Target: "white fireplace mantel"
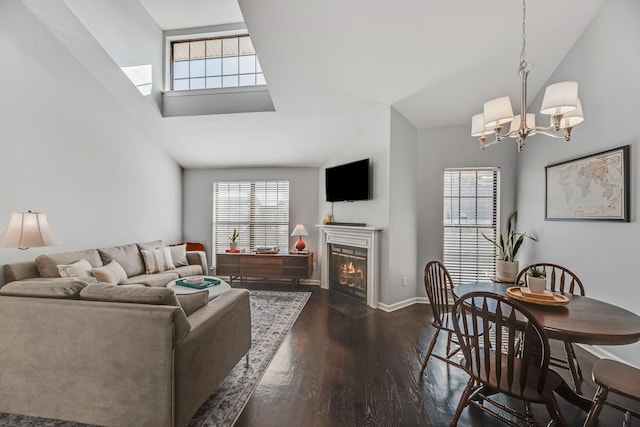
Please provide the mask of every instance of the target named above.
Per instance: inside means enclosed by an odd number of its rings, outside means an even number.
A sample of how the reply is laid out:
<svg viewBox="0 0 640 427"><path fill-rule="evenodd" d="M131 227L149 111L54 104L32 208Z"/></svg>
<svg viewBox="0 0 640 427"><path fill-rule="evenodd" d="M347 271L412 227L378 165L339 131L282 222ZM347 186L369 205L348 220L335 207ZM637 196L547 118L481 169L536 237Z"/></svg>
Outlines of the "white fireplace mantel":
<svg viewBox="0 0 640 427"><path fill-rule="evenodd" d="M329 268L328 257L330 244L337 244L362 248L367 249L367 305L373 308L378 308L379 274L379 232L381 228L361 226L321 225L316 225L321 231L321 236L320 253L322 261L321 276L321 287L325 289L329 289Z"/></svg>

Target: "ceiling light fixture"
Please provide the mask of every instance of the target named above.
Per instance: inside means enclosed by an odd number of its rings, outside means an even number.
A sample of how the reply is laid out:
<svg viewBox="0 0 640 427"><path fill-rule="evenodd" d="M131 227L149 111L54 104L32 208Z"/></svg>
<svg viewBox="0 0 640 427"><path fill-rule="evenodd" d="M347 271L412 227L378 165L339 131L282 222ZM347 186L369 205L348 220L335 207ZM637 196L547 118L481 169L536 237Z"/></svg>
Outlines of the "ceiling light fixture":
<svg viewBox="0 0 640 427"><path fill-rule="evenodd" d="M528 136L537 134L541 134L556 138L563 138L569 142L572 128L584 120L582 109L578 95L578 82L571 81L561 82L550 85L546 88L540 112L551 116L549 127L537 127L535 121L535 114L527 113L527 77L533 66L526 61L526 0L522 1L522 47L518 72L521 82L521 113L514 117L510 99L506 96L493 99L484 103L483 113L476 114L472 118L471 136L479 137L482 151L489 146L502 141L504 137L516 138L518 145L518 151L522 151ZM496 140L487 143L487 136L496 133ZM503 125L510 123L509 133L503 134Z"/></svg>

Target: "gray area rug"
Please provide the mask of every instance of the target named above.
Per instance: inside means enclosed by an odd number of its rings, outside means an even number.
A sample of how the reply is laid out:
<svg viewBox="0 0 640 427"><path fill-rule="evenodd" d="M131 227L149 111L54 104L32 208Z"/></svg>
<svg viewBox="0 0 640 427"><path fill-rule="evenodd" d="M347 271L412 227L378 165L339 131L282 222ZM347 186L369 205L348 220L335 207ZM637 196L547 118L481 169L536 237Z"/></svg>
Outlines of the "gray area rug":
<svg viewBox="0 0 640 427"><path fill-rule="evenodd" d="M249 367L246 367L244 358L237 364L221 384L217 391L208 399L196 413L188 427L215 427L232 426L242 411L283 340L304 307L310 296L311 292L281 292L252 290L250 299L252 318L252 344L249 353ZM86 424L8 414L0 414L0 426L23 427L91 427Z"/></svg>

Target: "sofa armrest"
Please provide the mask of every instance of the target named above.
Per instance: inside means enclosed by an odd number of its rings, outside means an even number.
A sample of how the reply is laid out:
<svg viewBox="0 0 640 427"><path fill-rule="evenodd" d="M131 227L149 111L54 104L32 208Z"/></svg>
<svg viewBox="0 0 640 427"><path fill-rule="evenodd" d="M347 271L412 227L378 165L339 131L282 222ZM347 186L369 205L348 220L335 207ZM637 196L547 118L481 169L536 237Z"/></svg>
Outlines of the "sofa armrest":
<svg viewBox="0 0 640 427"><path fill-rule="evenodd" d="M40 276L36 263L33 261L27 261L23 262L19 262L4 265L4 284L15 281L26 279L39 278Z"/></svg>
<svg viewBox="0 0 640 427"><path fill-rule="evenodd" d="M251 343L251 318L249 292L245 289L231 289L217 297L188 317L191 324L191 330L187 336L177 344L175 351L175 395L175 426L187 424L191 416L217 388L224 378L249 350Z"/></svg>
<svg viewBox="0 0 640 427"><path fill-rule="evenodd" d="M186 252L188 264L191 265L201 265L202 269L202 274L208 274L208 267L206 257L206 253L203 251L189 251Z"/></svg>

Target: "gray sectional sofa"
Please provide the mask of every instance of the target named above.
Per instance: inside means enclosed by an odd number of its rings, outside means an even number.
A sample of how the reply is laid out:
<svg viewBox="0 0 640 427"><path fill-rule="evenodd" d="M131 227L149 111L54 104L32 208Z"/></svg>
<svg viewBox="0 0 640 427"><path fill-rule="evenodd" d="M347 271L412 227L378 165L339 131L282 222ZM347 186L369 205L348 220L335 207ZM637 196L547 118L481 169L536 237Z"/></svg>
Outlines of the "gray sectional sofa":
<svg viewBox="0 0 640 427"><path fill-rule="evenodd" d="M209 301L207 290L185 295L177 295L162 285L179 276L205 272L204 257L189 255L190 264L178 267L173 271L149 275L140 271L140 264L132 257L133 247L126 245L120 247L41 256L32 262L5 265L5 277L13 280L0 289L0 412L73 421L104 426L142 426L165 427L184 426L251 347L251 316L248 290L232 289ZM111 259L119 259L128 276L126 282L118 285L96 282L90 278L56 278L57 265L85 259L93 266L103 265Z"/></svg>
<svg viewBox="0 0 640 427"><path fill-rule="evenodd" d="M85 259L93 268L102 267L114 260L120 264L126 272L127 278L121 284L141 284L147 286L166 286L170 281L186 276L207 274L207 264L204 251L186 252L186 265L176 265L177 268L156 273L147 274L141 251L162 248L165 244L160 240L141 243L134 243L113 247L83 250L79 251L38 255L34 261L28 261L4 265L5 283L20 280L49 280L61 277L58 266L70 264Z"/></svg>

